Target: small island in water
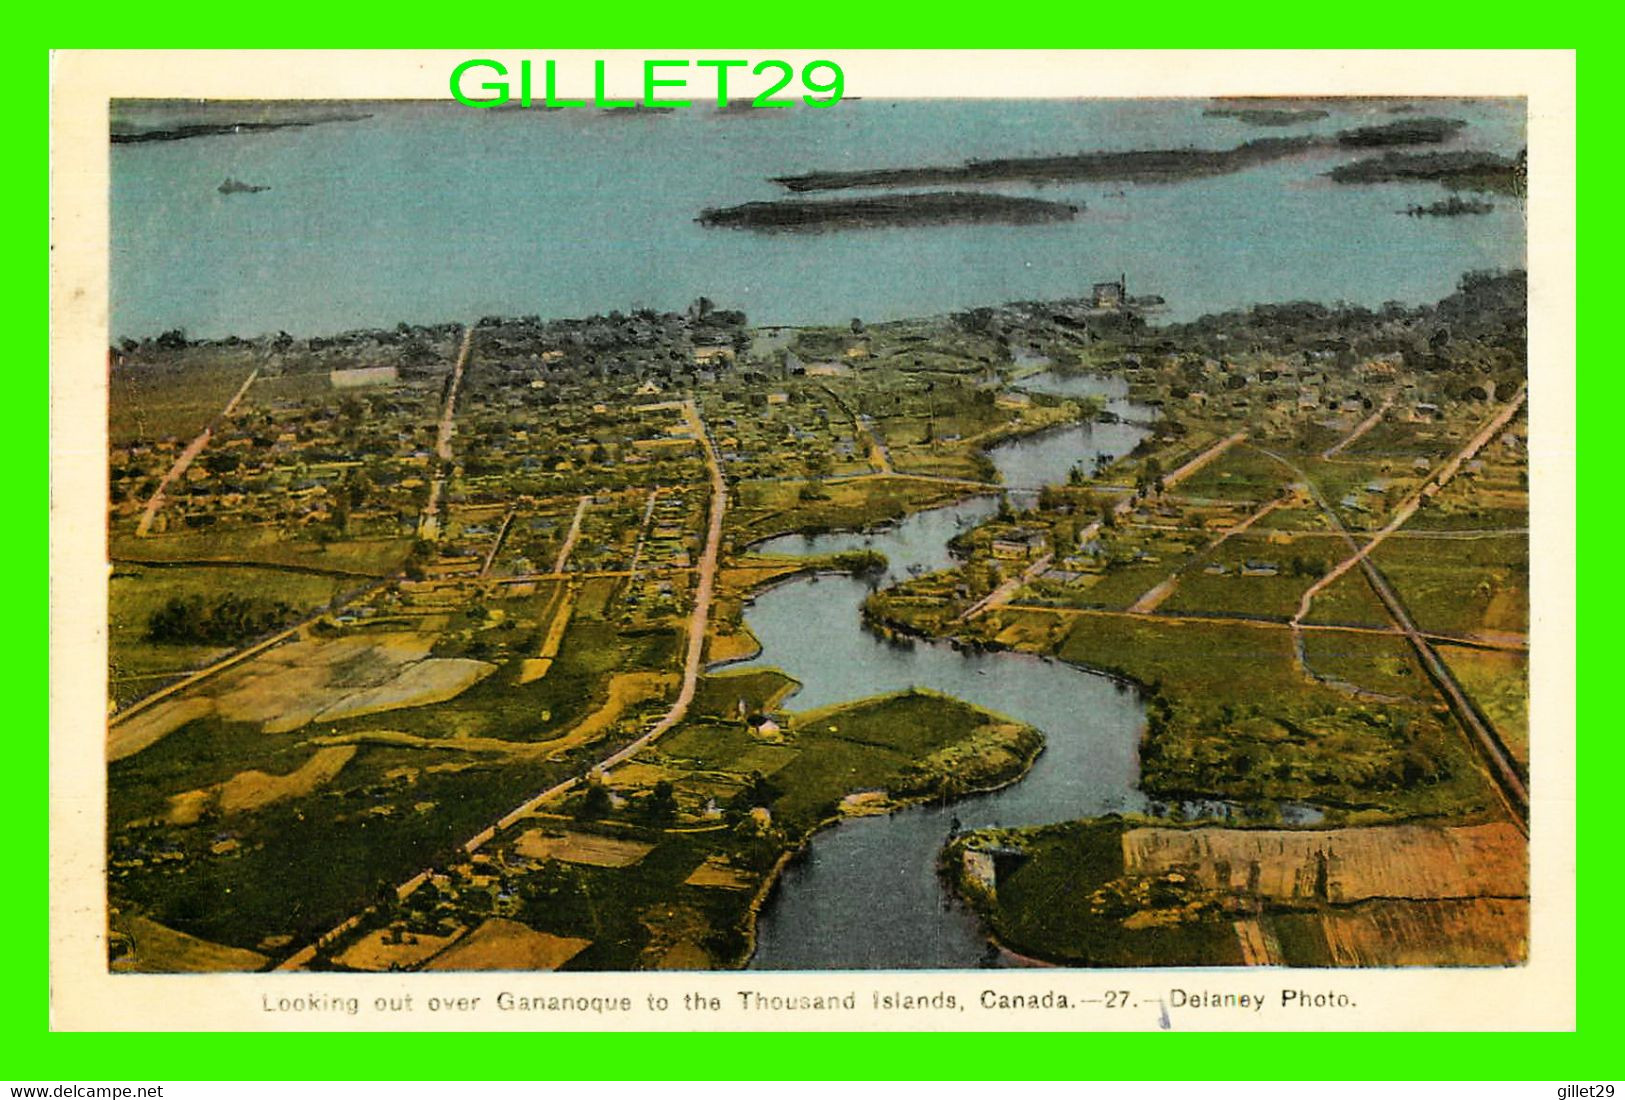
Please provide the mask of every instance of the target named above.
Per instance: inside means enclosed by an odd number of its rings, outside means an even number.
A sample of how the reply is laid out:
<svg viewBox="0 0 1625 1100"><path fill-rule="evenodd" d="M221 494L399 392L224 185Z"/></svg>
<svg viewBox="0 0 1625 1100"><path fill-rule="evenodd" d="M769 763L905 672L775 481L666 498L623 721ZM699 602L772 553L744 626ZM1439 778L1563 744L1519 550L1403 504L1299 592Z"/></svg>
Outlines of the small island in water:
<svg viewBox="0 0 1625 1100"><path fill-rule="evenodd" d="M1403 153L1391 152L1336 167L1327 174L1335 182L1345 184L1363 184L1402 181L1432 180L1452 190L1486 191L1520 195L1526 190L1526 150L1513 157L1504 157L1493 153L1465 150L1456 152Z"/></svg>
<svg viewBox="0 0 1625 1100"><path fill-rule="evenodd" d="M1203 117L1232 119L1255 126L1282 127L1317 121L1329 117L1329 111L1315 108L1259 107L1215 107L1204 110Z"/></svg>
<svg viewBox="0 0 1625 1100"><path fill-rule="evenodd" d="M1493 204L1482 200L1474 199L1465 200L1452 194L1449 198L1425 205L1418 204L1410 206L1403 212L1411 217L1432 216L1458 216L1490 213L1494 208Z"/></svg>
<svg viewBox="0 0 1625 1100"><path fill-rule="evenodd" d="M1083 209L1083 205L1004 195L967 192L928 192L826 201L798 199L752 202L730 207L705 209L697 220L704 226L748 229L765 232L808 231L968 223L1033 224L1072 220Z"/></svg>
<svg viewBox="0 0 1625 1100"><path fill-rule="evenodd" d="M1342 131L1338 135L1338 144L1347 147L1378 147L1442 143L1468 125L1463 120L1434 117L1421 117Z"/></svg>
<svg viewBox="0 0 1625 1100"><path fill-rule="evenodd" d="M1257 138L1230 149L1213 150L1189 148L1178 149L1088 152L1072 154L970 160L958 165L824 171L774 178L774 182L793 192L870 187L926 186L972 182L1020 181L1046 183L1115 180L1135 182L1165 182L1224 174L1315 149L1318 140L1310 137Z"/></svg>

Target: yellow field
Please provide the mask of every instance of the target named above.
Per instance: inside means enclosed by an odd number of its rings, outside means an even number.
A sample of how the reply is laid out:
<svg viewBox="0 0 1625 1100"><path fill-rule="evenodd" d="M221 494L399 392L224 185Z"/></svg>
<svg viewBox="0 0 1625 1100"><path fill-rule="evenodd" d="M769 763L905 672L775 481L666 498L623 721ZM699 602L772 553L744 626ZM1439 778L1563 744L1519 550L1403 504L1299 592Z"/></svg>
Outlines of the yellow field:
<svg viewBox="0 0 1625 1100"><path fill-rule="evenodd" d="M234 972L259 970L269 962L268 957L253 951L218 944L182 933L141 916L115 918L115 927L129 937L133 945L131 953L116 961L111 968L116 972L155 973Z"/></svg>
<svg viewBox="0 0 1625 1100"><path fill-rule="evenodd" d="M1507 966L1527 959L1528 901L1521 899L1491 898L1464 898L1421 903L1379 900L1323 913L1320 924L1335 966L1438 966L1444 956L1452 966Z"/></svg>
<svg viewBox="0 0 1625 1100"><path fill-rule="evenodd" d="M523 684L540 679L546 675L558 653L572 614L576 593L576 586L573 581L562 594L537 658L525 660L522 664L518 683Z"/></svg>
<svg viewBox="0 0 1625 1100"><path fill-rule="evenodd" d="M538 860L555 859L567 862L603 867L629 867L641 861L653 848L653 844L586 833L567 831L561 836L551 836L538 829L531 829L521 834L514 843L514 849L519 855Z"/></svg>
<svg viewBox="0 0 1625 1100"><path fill-rule="evenodd" d="M1526 655L1512 652L1475 650L1456 646L1440 646L1438 652L1457 679L1490 721L1510 752L1527 766L1529 747L1529 690L1528 659Z"/></svg>
<svg viewBox="0 0 1625 1100"><path fill-rule="evenodd" d="M333 721L446 701L455 697L494 671L496 666L487 662L463 658L429 658L407 666L388 682L344 696L318 713L315 721Z"/></svg>
<svg viewBox="0 0 1625 1100"><path fill-rule="evenodd" d="M117 760L142 750L189 721L212 715L231 721L259 724L266 733L290 732L317 720L337 720L450 700L495 670L493 664L465 659L427 657L435 641L432 635L407 630L330 638L301 638L273 648L197 686L157 704L108 730L108 759Z"/></svg>
<svg viewBox="0 0 1625 1100"><path fill-rule="evenodd" d="M1525 839L1511 824L1494 824L1458 827L1406 825L1315 830L1250 830L1219 828L1134 828L1123 833L1124 870L1131 875L1155 875L1173 871L1191 875L1204 889L1244 892L1262 898L1320 900L1345 903L1374 898L1427 899L1528 896L1528 871Z"/></svg>
<svg viewBox="0 0 1625 1100"><path fill-rule="evenodd" d="M378 972L415 967L456 942L462 931L449 936L436 936L418 933L406 933L397 944L389 942L394 933L391 929L379 929L362 938L338 956L336 961L355 970Z"/></svg>
<svg viewBox="0 0 1625 1100"><path fill-rule="evenodd" d="M432 971L485 970L548 971L556 969L592 944L590 940L556 936L534 930L517 922L501 918L492 918L483 922L474 932L430 962L424 969Z"/></svg>
<svg viewBox="0 0 1625 1100"><path fill-rule="evenodd" d="M727 634L715 630L715 622L713 618L713 629L708 633L705 660L707 664L745 660L755 656L760 650L760 643L748 628L741 624Z"/></svg>
<svg viewBox="0 0 1625 1100"><path fill-rule="evenodd" d="M685 885L707 888L716 888L732 890L749 890L755 885L757 879L733 867L724 861L713 859L708 859L692 872L684 882Z"/></svg>
<svg viewBox="0 0 1625 1100"><path fill-rule="evenodd" d="M303 726L347 694L391 680L404 666L427 657L434 641L429 637L405 632L328 639L304 638L274 649L221 676L201 691L215 700L219 713L228 720L261 723L266 732L286 732Z"/></svg>
<svg viewBox="0 0 1625 1100"><path fill-rule="evenodd" d="M226 781L211 788L192 790L171 796L167 821L173 825L189 825L195 823L210 805L216 803L225 812L252 812L279 801L309 794L330 782L355 755L357 748L354 744L320 748L300 768L286 775L273 775L256 770L241 772Z"/></svg>
<svg viewBox="0 0 1625 1100"><path fill-rule="evenodd" d="M125 758L142 750L188 722L212 714L215 710L213 700L203 697L194 696L166 700L109 729L107 740L107 758L109 762Z"/></svg>

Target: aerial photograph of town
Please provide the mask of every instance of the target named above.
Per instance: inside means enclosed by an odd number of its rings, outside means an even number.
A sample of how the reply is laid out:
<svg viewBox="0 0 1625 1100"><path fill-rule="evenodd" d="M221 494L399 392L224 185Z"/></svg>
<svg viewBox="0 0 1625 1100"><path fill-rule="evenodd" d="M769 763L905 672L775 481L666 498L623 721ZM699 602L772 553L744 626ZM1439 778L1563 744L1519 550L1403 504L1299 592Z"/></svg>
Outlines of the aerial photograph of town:
<svg viewBox="0 0 1625 1100"><path fill-rule="evenodd" d="M1529 959L1529 511L1525 101L1517 99L862 99L829 106L488 110L430 101L114 100L110 120L105 876L111 973L969 969L989 967L1509 967Z"/></svg>

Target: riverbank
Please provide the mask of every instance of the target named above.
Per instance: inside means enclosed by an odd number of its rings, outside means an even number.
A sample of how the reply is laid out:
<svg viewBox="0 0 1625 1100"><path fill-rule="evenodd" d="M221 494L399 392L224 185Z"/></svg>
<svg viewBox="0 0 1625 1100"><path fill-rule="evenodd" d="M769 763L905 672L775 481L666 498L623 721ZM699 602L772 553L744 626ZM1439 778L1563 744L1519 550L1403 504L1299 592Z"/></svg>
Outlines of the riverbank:
<svg viewBox="0 0 1625 1100"><path fill-rule="evenodd" d="M913 580L904 594L889 588L864 601L864 621L879 636L945 641L974 653L1010 650L1050 657L1134 688L1146 704L1147 722L1140 753L1140 789L1151 799L1172 803L1223 800L1267 817L1271 806L1309 803L1342 822L1388 821L1479 813L1488 805L1483 780L1451 730L1433 713L1407 697L1351 705L1348 694L1294 672L1291 631L1282 625L1108 613L1084 613L1023 603L965 622L950 615L961 568Z"/></svg>
<svg viewBox="0 0 1625 1100"><path fill-rule="evenodd" d="M786 869L807 856L813 839L822 832L854 817L888 815L941 798L945 803L1000 789L1022 781L1046 747L1041 733L1029 726L1009 720L984 735L975 732L964 745L945 749L923 763L922 775L927 786L909 791L888 791L883 799L847 799L839 810L816 822L797 846L785 850L775 861L754 894L746 912L744 933L747 947L734 965L746 967L756 952L758 920L764 907L771 902ZM801 721L808 724L836 717L849 706L832 706L800 716ZM916 693L951 703L959 702L944 694L916 689ZM952 793L945 789L951 783Z"/></svg>
<svg viewBox="0 0 1625 1100"><path fill-rule="evenodd" d="M1332 566L1305 552L1327 548L1326 537L1378 526L1348 486L1375 494L1385 487L1382 457L1364 455L1374 402L1361 401L1337 424L1225 450L1187 479L1163 473L1186 460L1187 439L1137 451L1136 494L1106 516L1095 487L1049 488L1030 508L1008 509L953 541L963 556L950 567L869 595L864 620L878 635L950 643L974 654L1012 650L1056 659L1131 681L1146 704L1138 786L1167 819L1083 813L1062 824L982 829L951 842L939 866L959 896L975 908L998 943L1014 953L1062 965L1516 965L1525 957L1527 932L1526 843L1518 822L1504 819L1482 767L1401 636L1384 637L1382 613L1340 608L1331 624L1303 625L1309 601ZM1508 872L1487 888L1453 881L1491 863ZM1171 359L1158 382L1172 394L1191 372ZM1493 432L1506 422L1479 410L1461 419ZM1006 602L989 607L977 598L1002 584L1012 589ZM1515 580L1486 582L1482 601L1501 590L1521 593ZM1415 446L1408 426L1384 425L1402 447ZM1182 410L1188 422L1208 409L1205 402ZM1325 462L1340 450L1353 471ZM1080 901L1063 912L1054 901L1064 894ZM1265 365L1249 383L1270 383Z"/></svg>
<svg viewBox="0 0 1625 1100"><path fill-rule="evenodd" d="M866 549L852 549L809 558L779 558L763 555L754 560L746 557L724 571L706 641L704 673L710 675L725 668L753 661L761 652L761 645L743 621L743 611L757 595L804 577L829 576L879 577L888 567L885 555Z"/></svg>
<svg viewBox="0 0 1625 1100"><path fill-rule="evenodd" d="M775 670L746 670L704 680L687 718L654 745L521 820L471 859L448 867L420 890L373 916L369 926L395 928L416 936L446 934L436 929L472 928L491 918L518 921L538 936L574 946L562 968L576 970L697 969L744 967L756 951L758 917L795 853L805 851L814 836L845 820L957 799L1018 781L1031 768L1045 744L1037 730L1006 716L929 690L911 689L795 712L778 709L797 681Z"/></svg>
<svg viewBox="0 0 1625 1100"><path fill-rule="evenodd" d="M956 837L944 850L940 870L956 892L985 922L996 944L1017 955L1055 965L1103 967L1259 965L1342 966L1518 965L1527 957L1528 871L1522 836L1511 824L1415 825L1318 829L1246 829L1130 817L1090 820L1019 830L985 830ZM1051 904L1062 888L1077 900L1071 907Z"/></svg>
<svg viewBox="0 0 1625 1100"><path fill-rule="evenodd" d="M1022 775L943 804L928 799L879 817L846 814L808 838L805 855L776 871L778 886L761 913L752 969L962 968L988 964L988 942L972 913L952 901L934 872L943 841L958 830L1000 823L1032 824L1068 815L1142 809L1145 803L1136 790L1138 741L1143 722L1138 695L1117 682L1058 662L992 647L980 651L928 641L900 644L863 624L861 607L871 588L839 579L814 585L801 580L760 593L747 609L746 622L764 644L759 663L791 669L806 685L800 699L824 705L880 691L923 685L1023 722L1042 732L1047 748ZM891 561L891 583L953 566L952 537L997 511L996 490L951 506L927 510L869 536L847 534L775 543L773 550L815 553L871 541ZM1076 421L1060 426L1080 433L1070 447L1011 439L989 456L1000 469L1015 463L1048 479L1063 478L1074 461L1092 462L1101 447L1122 441ZM887 882L891 902L878 911L873 904L874 883Z"/></svg>

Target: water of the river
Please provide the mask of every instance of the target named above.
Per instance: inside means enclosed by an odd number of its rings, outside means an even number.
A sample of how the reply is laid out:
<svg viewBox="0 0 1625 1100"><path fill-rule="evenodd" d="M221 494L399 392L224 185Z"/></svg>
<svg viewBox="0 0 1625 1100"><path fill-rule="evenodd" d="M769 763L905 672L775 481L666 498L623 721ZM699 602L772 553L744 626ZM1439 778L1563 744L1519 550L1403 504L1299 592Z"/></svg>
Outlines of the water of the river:
<svg viewBox="0 0 1625 1100"><path fill-rule="evenodd" d="M753 664L779 666L805 685L790 703L799 710L922 685L1029 723L1045 733L1046 749L1026 778L1002 790L942 805L919 806L888 816L851 819L815 836L804 858L790 866L760 919L754 967L771 969L966 968L996 961L974 918L944 891L935 873L936 860L955 820L965 827L1028 825L1146 807L1137 785L1137 746L1144 716L1136 691L1110 679L1058 662L1010 652L971 654L939 642L888 643L863 630L859 611L869 585L853 578L827 576L793 581L758 596L745 618L764 648ZM916 568L931 571L951 564L947 539L995 510L995 500L985 497L915 515L892 529L875 533L779 538L761 546L772 552L817 553L868 545L888 555L892 581ZM1098 449L1120 453L1134 445L1140 430L1122 426L1084 425L1002 445L991 455L1009 484L1026 477L1061 481L1074 463L1091 464ZM1029 388L1110 393L1113 380L1043 376L1028 381ZM1118 393L1113 406L1122 415L1148 420L1151 411L1128 402Z"/></svg>
<svg viewBox="0 0 1625 1100"><path fill-rule="evenodd" d="M635 308L680 309L702 294L761 323L822 324L931 315L975 305L1082 295L1093 282L1127 274L1131 294L1161 293L1174 320L1268 300L1429 303L1449 293L1464 270L1524 264L1524 217L1518 201L1497 196L1492 214L1409 218L1398 211L1445 197L1437 184L1334 185L1323 174L1359 152L1330 150L1205 179L1165 184L997 184L997 191L1086 205L1075 221L1030 226L968 225L771 235L702 227L694 221L703 208L785 197L769 177L815 170L958 163L964 159L1151 148L1227 148L1253 138L1332 132L1396 119L1381 105L1350 100L1322 121L1275 130L1203 115L1208 100L860 100L831 109L719 113L702 107L640 116L596 111L473 111L453 103L363 104L368 120L111 147L111 331L116 336L144 336L181 326L194 336L327 333L357 327L460 320L490 313L576 316ZM1514 153L1525 143L1521 101L1426 101L1419 110L1470 122L1447 147ZM271 190L222 196L216 188L227 175Z"/></svg>

